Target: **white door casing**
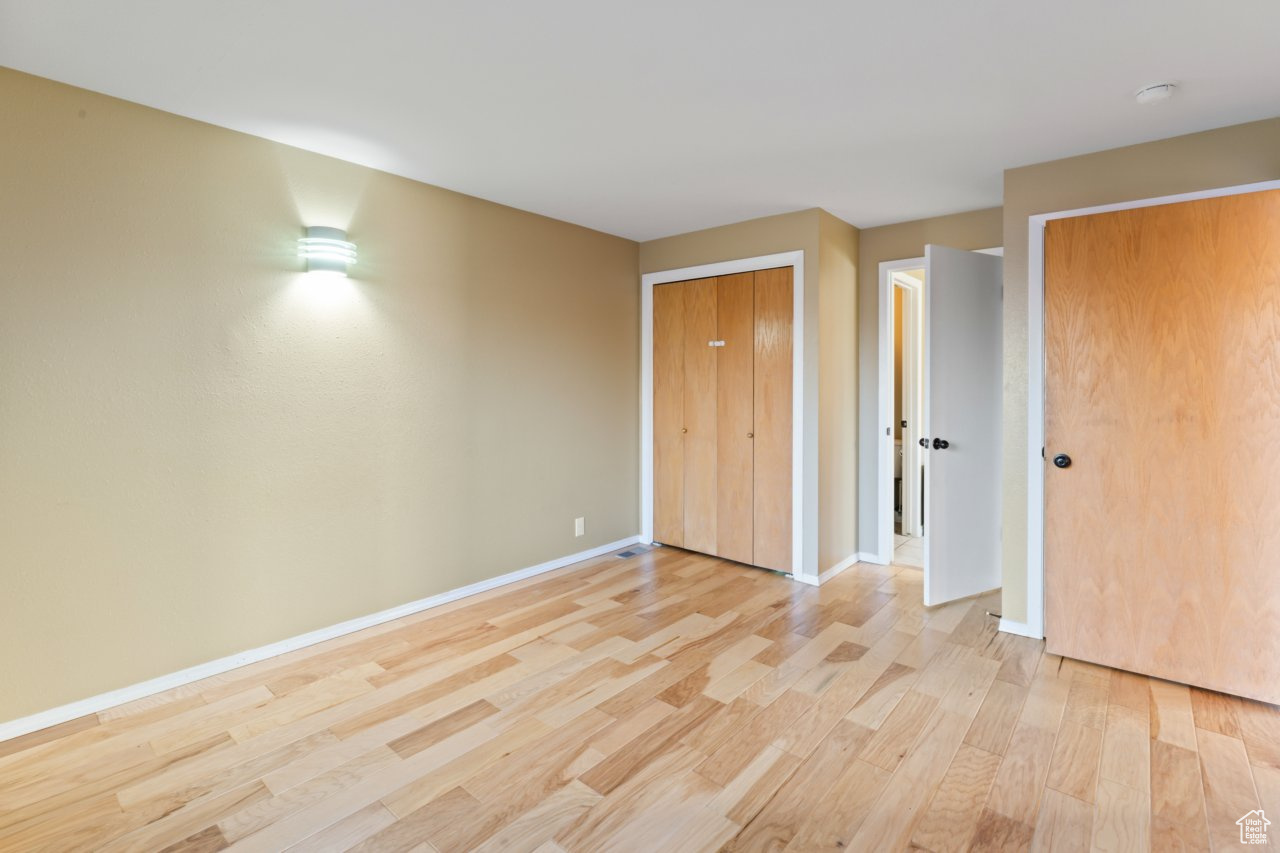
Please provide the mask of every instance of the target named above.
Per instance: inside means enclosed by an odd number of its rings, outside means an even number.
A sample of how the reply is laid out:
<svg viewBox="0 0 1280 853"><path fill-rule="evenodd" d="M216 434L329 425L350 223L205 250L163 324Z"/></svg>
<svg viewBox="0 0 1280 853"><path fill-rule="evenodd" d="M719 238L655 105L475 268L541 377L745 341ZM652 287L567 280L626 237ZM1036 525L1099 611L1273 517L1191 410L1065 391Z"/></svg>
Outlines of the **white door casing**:
<svg viewBox="0 0 1280 853"><path fill-rule="evenodd" d="M914 537L923 537L921 510L921 486L920 469L924 453L917 440L923 435L921 419L922 404L921 393L921 319L924 283L904 274L897 274L895 278L896 286L903 290L903 311L902 418L908 424L902 431L903 469L901 492L903 509L901 524L903 534Z"/></svg>

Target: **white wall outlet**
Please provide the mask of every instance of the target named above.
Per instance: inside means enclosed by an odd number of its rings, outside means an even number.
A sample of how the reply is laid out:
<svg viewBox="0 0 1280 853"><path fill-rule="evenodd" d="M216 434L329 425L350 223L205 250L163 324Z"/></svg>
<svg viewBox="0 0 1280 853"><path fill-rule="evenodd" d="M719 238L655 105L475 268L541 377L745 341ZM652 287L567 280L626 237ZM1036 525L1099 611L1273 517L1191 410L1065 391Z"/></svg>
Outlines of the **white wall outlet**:
<svg viewBox="0 0 1280 853"><path fill-rule="evenodd" d="M574 533L575 537L581 537L585 535L585 517L579 517L574 520Z"/></svg>

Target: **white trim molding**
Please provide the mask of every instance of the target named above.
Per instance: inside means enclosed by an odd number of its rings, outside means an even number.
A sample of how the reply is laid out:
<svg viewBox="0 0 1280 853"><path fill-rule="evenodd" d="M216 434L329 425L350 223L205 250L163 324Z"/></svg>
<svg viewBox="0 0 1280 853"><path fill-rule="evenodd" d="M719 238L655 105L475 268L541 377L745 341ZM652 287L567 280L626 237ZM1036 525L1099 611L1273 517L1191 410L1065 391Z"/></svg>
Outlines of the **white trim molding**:
<svg viewBox="0 0 1280 853"><path fill-rule="evenodd" d="M844 571L862 561L863 554L859 552L853 554L829 568L821 573L819 578L820 584L827 582Z"/></svg>
<svg viewBox="0 0 1280 853"><path fill-rule="evenodd" d="M1045 412L1044 237L1046 223L1053 220L1271 190L1280 189L1280 179L1243 185L1184 193L1029 216L1028 293L1027 513L1027 578L1026 623L1011 623L1007 630L1001 619L1001 629L1037 638L1044 637L1044 492Z"/></svg>
<svg viewBox="0 0 1280 853"><path fill-rule="evenodd" d="M806 475L804 438L805 428L805 334L804 251L794 251L642 274L641 280L641 398L640 402L641 432L641 542L653 542L653 287L659 284L790 266L793 271L792 495L792 578L811 585L820 584L815 543L809 543L805 525L805 495ZM816 514L816 506L809 509Z"/></svg>
<svg viewBox="0 0 1280 853"><path fill-rule="evenodd" d="M1031 629L1027 624L1008 619L1000 618L998 624L998 631L1036 639L1043 639L1039 634Z"/></svg>
<svg viewBox="0 0 1280 853"><path fill-rule="evenodd" d="M264 646L201 664L179 671L4 723L0 723L0 742L40 730L248 665L407 616L612 552L639 542L639 535L616 541L372 614L363 616Z"/></svg>
<svg viewBox="0 0 1280 853"><path fill-rule="evenodd" d="M860 563L886 565L878 562L878 555L863 552L857 552L822 572L819 577L820 584L825 583L846 570Z"/></svg>

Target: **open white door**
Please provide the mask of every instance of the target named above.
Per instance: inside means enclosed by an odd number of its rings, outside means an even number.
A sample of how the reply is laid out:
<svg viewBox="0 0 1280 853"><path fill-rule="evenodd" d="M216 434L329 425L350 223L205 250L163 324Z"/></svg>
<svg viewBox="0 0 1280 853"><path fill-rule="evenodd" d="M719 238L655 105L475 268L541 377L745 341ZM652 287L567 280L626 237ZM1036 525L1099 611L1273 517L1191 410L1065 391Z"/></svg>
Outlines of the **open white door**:
<svg viewBox="0 0 1280 853"><path fill-rule="evenodd" d="M1002 354L1002 257L927 245L926 249L924 392L923 434L925 466L925 534L924 605L935 605L1000 587L1000 501Z"/></svg>

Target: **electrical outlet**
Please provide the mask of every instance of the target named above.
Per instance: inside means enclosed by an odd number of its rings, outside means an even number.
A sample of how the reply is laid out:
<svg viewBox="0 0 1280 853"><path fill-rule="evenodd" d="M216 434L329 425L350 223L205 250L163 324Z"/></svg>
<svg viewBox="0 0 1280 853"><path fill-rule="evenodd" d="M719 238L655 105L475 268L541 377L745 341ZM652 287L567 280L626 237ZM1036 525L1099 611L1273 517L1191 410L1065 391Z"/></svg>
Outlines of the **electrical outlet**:
<svg viewBox="0 0 1280 853"><path fill-rule="evenodd" d="M575 537L581 537L585 535L585 517L579 517L574 520L574 532Z"/></svg>

